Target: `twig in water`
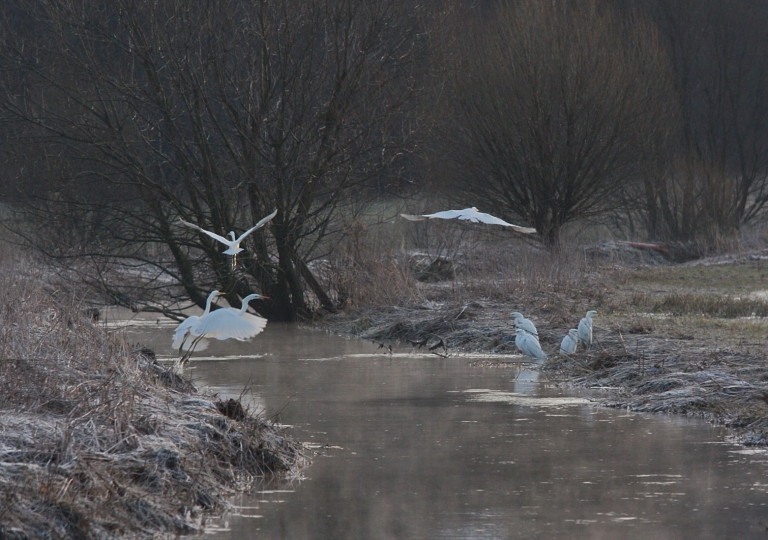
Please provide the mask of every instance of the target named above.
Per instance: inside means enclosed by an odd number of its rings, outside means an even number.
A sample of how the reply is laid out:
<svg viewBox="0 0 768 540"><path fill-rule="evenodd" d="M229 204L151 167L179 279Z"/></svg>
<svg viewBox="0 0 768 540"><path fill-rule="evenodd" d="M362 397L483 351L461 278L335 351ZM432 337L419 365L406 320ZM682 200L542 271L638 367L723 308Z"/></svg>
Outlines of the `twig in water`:
<svg viewBox="0 0 768 540"><path fill-rule="evenodd" d="M377 344L378 344L378 348L376 350L377 353L379 349L384 349L389 352L390 357L393 353L393 352L391 344L387 345L382 342L378 342L372 341L372 343Z"/></svg>
<svg viewBox="0 0 768 540"><path fill-rule="evenodd" d="M429 347L429 351L432 352L441 347L443 348L446 353L447 353L447 348L442 338L440 338L438 342Z"/></svg>
<svg viewBox="0 0 768 540"><path fill-rule="evenodd" d="M416 347L420 349L428 344L429 336L422 340L418 341L407 339L405 340L409 343L414 347Z"/></svg>

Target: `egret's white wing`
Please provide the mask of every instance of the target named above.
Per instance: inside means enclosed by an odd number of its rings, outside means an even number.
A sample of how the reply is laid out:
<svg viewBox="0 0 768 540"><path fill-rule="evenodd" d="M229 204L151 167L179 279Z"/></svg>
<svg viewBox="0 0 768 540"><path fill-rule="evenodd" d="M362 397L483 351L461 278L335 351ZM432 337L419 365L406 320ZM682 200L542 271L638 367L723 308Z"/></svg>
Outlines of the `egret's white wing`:
<svg viewBox="0 0 768 540"><path fill-rule="evenodd" d="M208 338L222 340L231 338L241 340L248 339L256 335L262 331L266 325L266 319L249 314L238 315L234 309L219 309L201 318L200 323L190 331L195 335Z"/></svg>
<svg viewBox="0 0 768 540"><path fill-rule="evenodd" d="M200 317L194 315L187 318L177 326L174 332L172 345L173 349L177 350L181 347L185 340L185 339L191 328L197 325L200 319Z"/></svg>
<svg viewBox="0 0 768 540"><path fill-rule="evenodd" d="M427 217L423 215L402 214L400 214L401 216L402 217L408 220L413 221L424 221L428 218Z"/></svg>
<svg viewBox="0 0 768 540"><path fill-rule="evenodd" d="M232 246L232 241L228 239L206 230L194 224L185 221L180 219L179 221L189 227L197 230L224 244L228 246Z"/></svg>
<svg viewBox="0 0 768 540"><path fill-rule="evenodd" d="M231 325L227 333L229 334L225 337L221 336L216 339L225 339L230 338L242 341L247 340L257 335L263 331L267 324L267 319L247 313L240 316L236 316L237 322Z"/></svg>
<svg viewBox="0 0 768 540"><path fill-rule="evenodd" d="M523 227L509 223L501 219L486 213L479 212L476 208L472 207L461 210L450 210L438 212L431 214L420 215L400 214L404 218L413 221L420 221L433 218L444 219L457 219L477 223L483 223L508 227L518 232L525 234L533 234L537 232L535 228Z"/></svg>
<svg viewBox="0 0 768 540"><path fill-rule="evenodd" d="M449 219L453 219L457 218L461 219L464 214L464 210L445 210L447 211L435 212L437 213L423 215L428 218Z"/></svg>
<svg viewBox="0 0 768 540"><path fill-rule="evenodd" d="M237 238L236 241L238 244L248 235L254 231L262 227L276 216L278 210L276 209L270 214L262 219L251 228L246 231Z"/></svg>

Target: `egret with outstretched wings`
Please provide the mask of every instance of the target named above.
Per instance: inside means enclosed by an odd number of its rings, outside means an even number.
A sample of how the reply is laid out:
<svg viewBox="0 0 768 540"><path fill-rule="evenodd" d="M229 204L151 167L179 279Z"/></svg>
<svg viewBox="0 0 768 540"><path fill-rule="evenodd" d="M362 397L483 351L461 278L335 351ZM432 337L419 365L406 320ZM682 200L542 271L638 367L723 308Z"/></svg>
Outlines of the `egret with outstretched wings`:
<svg viewBox="0 0 768 540"><path fill-rule="evenodd" d="M277 209L275 211L259 221L259 222L236 238L234 232L230 231L228 234L231 238L229 239L212 232L204 229L196 225L180 219L181 223L200 232L205 234L223 244L228 248L222 253L233 256L233 268L236 264L236 255L242 251L240 244L247 236L265 225L277 215Z"/></svg>
<svg viewBox="0 0 768 540"><path fill-rule="evenodd" d="M476 207L472 207L461 210L450 210L429 214L421 215L401 214L402 217L411 221L421 221L434 218L443 219L456 219L473 223L483 223L508 227L523 234L534 234L537 232L535 228L524 227L512 224L489 214L481 212L480 213Z"/></svg>
<svg viewBox="0 0 768 540"><path fill-rule="evenodd" d="M240 308L224 308L210 312L210 306L213 299L222 293L214 290L209 297L206 306L206 310L203 315L199 317L193 316L188 318L179 325L174 333L174 347L178 347L181 354L182 347L187 351L180 357L180 364L185 363L202 340L209 339L225 340L230 338L245 342L263 331L268 321L262 317L246 313L250 301L256 299L265 299L269 297L258 294L251 294L245 297ZM188 337L192 339L191 344L185 347Z"/></svg>

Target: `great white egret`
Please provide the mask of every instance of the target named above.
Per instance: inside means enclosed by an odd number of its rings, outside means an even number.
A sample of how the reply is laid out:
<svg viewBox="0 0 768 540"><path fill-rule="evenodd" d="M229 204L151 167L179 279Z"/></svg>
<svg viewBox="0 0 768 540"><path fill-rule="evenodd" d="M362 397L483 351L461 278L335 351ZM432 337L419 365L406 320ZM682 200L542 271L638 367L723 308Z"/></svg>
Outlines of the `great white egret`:
<svg viewBox="0 0 768 540"><path fill-rule="evenodd" d="M528 333L522 328L516 328L516 334L515 343L519 350L526 355L542 360L546 360L547 356L543 351L537 338L534 336Z"/></svg>
<svg viewBox="0 0 768 540"><path fill-rule="evenodd" d="M263 331L267 323L267 319L246 313L250 301L256 299L269 298L259 294L251 294L242 299L242 306L238 309L229 307L211 312L201 317L199 323L190 332L194 335L205 338L223 340L232 338L241 341L246 341Z"/></svg>
<svg viewBox="0 0 768 540"><path fill-rule="evenodd" d="M585 349L589 349L592 343L593 336L592 321L592 317L598 313L597 311L591 310L587 312L585 317L580 320L578 327L578 337L579 341Z"/></svg>
<svg viewBox="0 0 768 540"><path fill-rule="evenodd" d="M450 210L429 214L421 215L401 214L402 217L411 221L421 221L434 218L443 219L458 219L462 221L468 221L472 223L484 223L494 225L499 225L511 228L516 231L525 234L534 234L537 232L535 228L523 227L509 223L501 219L486 213L479 212L476 207L472 207L461 210Z"/></svg>
<svg viewBox="0 0 768 540"><path fill-rule="evenodd" d="M578 339L578 329L570 329L567 334L562 340L559 353L564 354L571 354L575 353L577 347Z"/></svg>
<svg viewBox="0 0 768 540"><path fill-rule="evenodd" d="M277 208L274 212L262 219L252 227L236 238L232 230L227 234L232 238L228 239L210 231L208 231L196 225L180 219L181 223L187 226L205 234L227 246L227 248L223 253L233 257L233 268L236 264L236 255L244 249L240 247L240 243L250 234L263 226L275 217L277 213Z"/></svg>
<svg viewBox="0 0 768 540"><path fill-rule="evenodd" d="M213 299L222 293L214 290L209 297L204 314L199 317L193 316L188 318L179 325L174 333L174 347L179 347L180 351L188 338L192 338L192 343L188 348L188 352L181 357L180 363L184 363L191 355L199 341L203 339L212 339L223 340L232 338L241 341L246 341L263 331L267 323L267 319L246 313L250 300L269 297L258 294L252 294L245 297L240 308L224 308L210 312L210 305Z"/></svg>
<svg viewBox="0 0 768 540"><path fill-rule="evenodd" d="M530 320L525 318L520 312L513 312L509 315L514 318L514 323L516 328L521 328L538 339L538 335L537 330L534 324Z"/></svg>
<svg viewBox="0 0 768 540"><path fill-rule="evenodd" d="M187 318L178 325L174 331L172 344L173 348L179 350L180 354L182 348L187 341L187 337L190 337L191 329L197 327L201 318L209 314L213 300L221 294L218 290L213 290L209 295L206 301L205 309L202 316L191 316Z"/></svg>

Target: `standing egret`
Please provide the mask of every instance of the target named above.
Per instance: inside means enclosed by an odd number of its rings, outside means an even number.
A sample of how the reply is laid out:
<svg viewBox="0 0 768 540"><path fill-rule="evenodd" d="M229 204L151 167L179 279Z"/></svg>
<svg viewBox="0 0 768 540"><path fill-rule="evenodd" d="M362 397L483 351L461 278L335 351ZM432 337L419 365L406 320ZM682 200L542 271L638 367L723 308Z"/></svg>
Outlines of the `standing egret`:
<svg viewBox="0 0 768 540"><path fill-rule="evenodd" d="M578 326L578 340L587 351L590 347L593 339L593 330L592 317L598 313L597 311L591 310L586 313L585 318L582 318Z"/></svg>
<svg viewBox="0 0 768 540"><path fill-rule="evenodd" d="M522 328L516 328L516 334L515 343L519 350L526 355L542 360L546 360L547 356L543 351L537 338L534 336L528 333Z"/></svg>
<svg viewBox="0 0 768 540"><path fill-rule="evenodd" d="M172 344L173 348L179 350L180 356L183 346L187 343L187 339L192 333L193 329L197 327L201 319L209 314L213 300L221 294L218 290L213 290L209 295L206 301L205 309L202 316L191 316L187 318L178 325L174 331Z"/></svg>
<svg viewBox="0 0 768 540"><path fill-rule="evenodd" d="M458 219L462 221L468 221L472 223L483 223L502 226L509 227L518 232L525 234L534 234L537 232L535 228L523 227L509 223L501 219L486 213L479 212L476 207L472 207L461 210L451 210L443 211L431 214L421 215L401 214L402 217L411 221L421 221L434 218L445 219Z"/></svg>
<svg viewBox="0 0 768 540"><path fill-rule="evenodd" d="M570 329L567 334L562 340L559 353L564 354L572 354L576 352L577 345L578 341L578 329Z"/></svg>
<svg viewBox="0 0 768 540"><path fill-rule="evenodd" d="M538 335L537 330L534 324L530 320L525 318L520 312L513 312L509 315L514 318L514 323L516 328L521 328L538 339Z"/></svg>
<svg viewBox="0 0 768 540"><path fill-rule="evenodd" d="M277 209L274 212L262 219L255 225L236 238L233 230L228 233L231 238L230 240L217 234L206 230L196 225L180 219L181 223L189 227L199 231L218 241L227 246L227 248L223 253L233 257L232 261L233 269L236 265L236 255L244 250L239 245L248 235L262 227L276 216Z"/></svg>

